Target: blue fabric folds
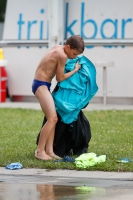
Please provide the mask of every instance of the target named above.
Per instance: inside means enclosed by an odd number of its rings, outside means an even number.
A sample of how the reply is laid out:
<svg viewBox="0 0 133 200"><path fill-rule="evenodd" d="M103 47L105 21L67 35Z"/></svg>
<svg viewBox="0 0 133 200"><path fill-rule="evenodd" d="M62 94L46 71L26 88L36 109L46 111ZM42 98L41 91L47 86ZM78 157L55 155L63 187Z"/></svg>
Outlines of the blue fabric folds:
<svg viewBox="0 0 133 200"><path fill-rule="evenodd" d="M69 156L66 156L60 160L56 160L53 162L75 162L75 159Z"/></svg>
<svg viewBox="0 0 133 200"><path fill-rule="evenodd" d="M96 71L95 67L91 61L87 58L84 56L78 56L77 58L73 59L68 59L68 60L65 66L65 73L66 73L74 69L75 67L76 62L78 61L81 66L80 70L76 73L67 79L59 83L58 82L59 89L57 92L53 92L52 95L54 99L56 109L61 118L64 123L69 124L77 120L80 110L86 106L94 96L98 90L98 87L96 81Z"/></svg>
<svg viewBox="0 0 133 200"><path fill-rule="evenodd" d="M16 163L12 163L7 165L6 168L7 169L11 170L20 169L23 167L21 163L17 162Z"/></svg>

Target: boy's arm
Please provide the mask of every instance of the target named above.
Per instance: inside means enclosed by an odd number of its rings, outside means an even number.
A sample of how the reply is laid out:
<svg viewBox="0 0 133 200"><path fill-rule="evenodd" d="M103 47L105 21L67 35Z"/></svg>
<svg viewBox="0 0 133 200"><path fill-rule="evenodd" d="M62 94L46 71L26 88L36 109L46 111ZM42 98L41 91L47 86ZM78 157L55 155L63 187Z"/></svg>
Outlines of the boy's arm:
<svg viewBox="0 0 133 200"><path fill-rule="evenodd" d="M60 61L58 64L56 72L56 79L59 83L60 82L68 78L74 74L80 69L81 65L80 66L77 62L74 69L75 70L73 70L69 72L64 74L64 69L66 62Z"/></svg>

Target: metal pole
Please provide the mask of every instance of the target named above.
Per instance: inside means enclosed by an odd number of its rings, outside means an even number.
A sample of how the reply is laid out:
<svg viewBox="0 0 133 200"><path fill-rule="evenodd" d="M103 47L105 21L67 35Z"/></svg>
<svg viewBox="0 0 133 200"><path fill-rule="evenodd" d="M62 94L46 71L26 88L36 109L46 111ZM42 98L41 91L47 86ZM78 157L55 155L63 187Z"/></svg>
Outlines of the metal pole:
<svg viewBox="0 0 133 200"><path fill-rule="evenodd" d="M107 103L107 70L106 66L103 66L103 104L106 105Z"/></svg>
<svg viewBox="0 0 133 200"><path fill-rule="evenodd" d="M89 40L84 40L86 46L133 46L133 39L87 39ZM26 46L51 46L51 39L52 36L50 35L49 38L49 40L4 40L0 41L0 47L9 47ZM62 41L62 43L65 43L65 40L63 40L63 31L61 31L62 27L63 20L60 19L59 25L58 29L56 26L58 26L58 19L55 24L55 21L51 22L53 19L53 14L52 17L49 13L49 19L51 16L50 23L51 21L50 30L50 34L54 34L53 35L54 37L52 39L54 42L54 46L55 44L55 39L57 43L58 42ZM49 2L49 12L53 12L52 11L50 7L50 0ZM51 32L53 31L52 26L55 30L57 28L57 30L52 33ZM60 17L61 19L62 14L61 13ZM53 23L53 26L52 24Z"/></svg>
<svg viewBox="0 0 133 200"><path fill-rule="evenodd" d="M0 47L17 47L20 46L18 47L25 46L48 46L49 44L49 40L4 40L0 41Z"/></svg>

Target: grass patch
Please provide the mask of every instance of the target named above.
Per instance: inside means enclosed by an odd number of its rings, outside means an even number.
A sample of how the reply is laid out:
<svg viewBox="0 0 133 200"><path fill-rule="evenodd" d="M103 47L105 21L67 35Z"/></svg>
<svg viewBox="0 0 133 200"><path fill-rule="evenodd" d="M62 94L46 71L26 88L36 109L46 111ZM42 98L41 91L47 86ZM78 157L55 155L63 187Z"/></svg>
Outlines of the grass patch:
<svg viewBox="0 0 133 200"><path fill-rule="evenodd" d="M24 168L34 168L57 169L77 169L74 163L68 163L49 161L41 161L34 158L34 152L36 149L36 139L37 135L40 130L42 124L43 116L43 112L38 110L24 109L18 109L0 108L0 166L3 167L13 162L20 162ZM121 158L129 158L133 161L133 111L128 110L126 111L110 110L108 111L84 111L84 113L88 119L91 125L92 137L89 146L88 152L93 152L99 155L106 155L108 160L104 163L99 164L84 170L90 170L113 171L133 171L133 162L129 163L124 164L115 162Z"/></svg>

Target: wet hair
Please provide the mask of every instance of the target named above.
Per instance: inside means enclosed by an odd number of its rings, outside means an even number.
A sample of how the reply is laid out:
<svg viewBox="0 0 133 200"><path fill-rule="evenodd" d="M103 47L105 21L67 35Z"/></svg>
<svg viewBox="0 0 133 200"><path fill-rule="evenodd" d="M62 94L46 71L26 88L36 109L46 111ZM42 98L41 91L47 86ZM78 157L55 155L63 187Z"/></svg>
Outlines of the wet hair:
<svg viewBox="0 0 133 200"><path fill-rule="evenodd" d="M83 38L79 35L75 35L70 37L66 40L65 45L69 45L71 49L77 49L81 54L84 50L85 46Z"/></svg>

